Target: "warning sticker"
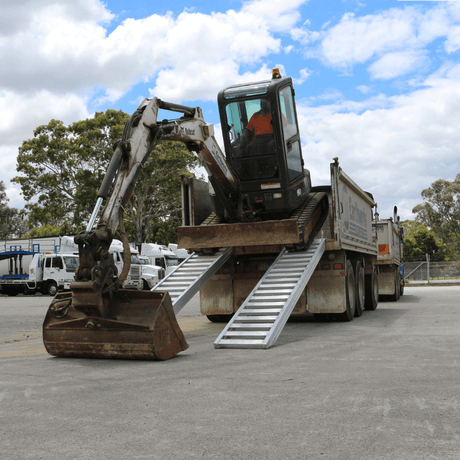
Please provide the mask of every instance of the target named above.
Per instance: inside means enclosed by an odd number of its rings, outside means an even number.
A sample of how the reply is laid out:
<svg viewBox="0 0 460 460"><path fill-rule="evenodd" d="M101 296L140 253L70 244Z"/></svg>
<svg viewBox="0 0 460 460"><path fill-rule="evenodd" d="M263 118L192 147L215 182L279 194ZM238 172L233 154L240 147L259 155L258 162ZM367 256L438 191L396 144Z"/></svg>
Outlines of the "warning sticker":
<svg viewBox="0 0 460 460"><path fill-rule="evenodd" d="M379 254L389 254L389 245L387 244L379 244Z"/></svg>

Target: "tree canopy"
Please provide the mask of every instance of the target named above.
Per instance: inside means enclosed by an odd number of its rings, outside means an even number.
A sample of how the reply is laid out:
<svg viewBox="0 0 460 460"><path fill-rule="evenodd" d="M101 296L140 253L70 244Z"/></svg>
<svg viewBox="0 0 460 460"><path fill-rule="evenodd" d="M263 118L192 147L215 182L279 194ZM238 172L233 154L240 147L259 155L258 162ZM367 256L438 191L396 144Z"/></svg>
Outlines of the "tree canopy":
<svg viewBox="0 0 460 460"><path fill-rule="evenodd" d="M130 116L121 111L108 110L104 112L97 112L94 117L65 126L61 121L52 120L46 125L39 126L34 132L33 138L23 142L17 160L17 171L19 175L12 180L20 185L25 200L31 226L48 229L57 228L61 234L72 234L84 229L96 202L97 193L114 151L114 144L121 138L124 127ZM164 227L177 227L180 208L180 174L192 174L188 172L197 166L198 160L195 154L187 150L183 144L162 141L154 150L145 164L136 184L131 202L125 210L125 225L129 238L137 242L152 241L152 229L156 226L163 229L163 234L171 235L171 231L164 232Z"/></svg>
<svg viewBox="0 0 460 460"><path fill-rule="evenodd" d="M416 214L418 221L426 225L427 228L433 231L439 241L443 243L450 258L457 257L460 255L460 174L457 174L456 178L452 181L440 179L432 183L430 187L422 191L423 203L418 205L413 208L413 213Z"/></svg>
<svg viewBox="0 0 460 460"><path fill-rule="evenodd" d="M417 260L424 260L427 254L429 254L431 259L436 260L444 260L446 257L446 248L436 237L435 233L420 222L407 220L401 223L405 230L405 235L403 245L404 261Z"/></svg>
<svg viewBox="0 0 460 460"><path fill-rule="evenodd" d="M26 208L29 213L29 221L32 226L48 225L61 227L66 226L68 230L79 230L90 214L94 205L98 188L103 178L113 152L113 145L121 136L124 125L129 116L121 111L109 110L104 113L98 111L93 118L78 122L66 127L61 121L52 120L46 125L39 126L34 132L34 138L23 142L17 160L17 172L22 174L13 178L13 182L20 184L23 195L27 203Z"/></svg>

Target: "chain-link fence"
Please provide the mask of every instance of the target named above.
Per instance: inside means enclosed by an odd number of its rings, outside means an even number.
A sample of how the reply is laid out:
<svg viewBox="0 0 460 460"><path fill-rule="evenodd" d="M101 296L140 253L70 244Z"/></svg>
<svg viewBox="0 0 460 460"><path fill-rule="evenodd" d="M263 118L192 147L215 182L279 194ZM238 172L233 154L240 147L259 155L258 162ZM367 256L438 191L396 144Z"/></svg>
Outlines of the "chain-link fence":
<svg viewBox="0 0 460 460"><path fill-rule="evenodd" d="M420 281L439 280L460 279L460 261L452 261L446 262L432 261L428 260L415 262L404 262L404 279L411 281Z"/></svg>

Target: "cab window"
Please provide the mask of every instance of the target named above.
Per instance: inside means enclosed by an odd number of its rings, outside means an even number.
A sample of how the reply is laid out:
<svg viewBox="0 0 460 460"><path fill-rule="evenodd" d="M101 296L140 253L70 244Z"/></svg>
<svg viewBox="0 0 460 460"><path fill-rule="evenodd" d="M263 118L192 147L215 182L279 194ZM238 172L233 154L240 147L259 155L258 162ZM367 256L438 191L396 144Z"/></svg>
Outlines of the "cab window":
<svg viewBox="0 0 460 460"><path fill-rule="evenodd" d="M265 98L256 99L242 100L229 103L226 107L230 147L230 152L232 164L239 178L244 181L279 178L279 170L276 141L273 128L272 107L269 100Z"/></svg>
<svg viewBox="0 0 460 460"><path fill-rule="evenodd" d="M290 86L288 86L279 90L279 98L281 110L281 114L283 129L283 134L286 151L289 180L292 181L296 179L299 175L303 173L303 168L300 141L296 120L292 89Z"/></svg>

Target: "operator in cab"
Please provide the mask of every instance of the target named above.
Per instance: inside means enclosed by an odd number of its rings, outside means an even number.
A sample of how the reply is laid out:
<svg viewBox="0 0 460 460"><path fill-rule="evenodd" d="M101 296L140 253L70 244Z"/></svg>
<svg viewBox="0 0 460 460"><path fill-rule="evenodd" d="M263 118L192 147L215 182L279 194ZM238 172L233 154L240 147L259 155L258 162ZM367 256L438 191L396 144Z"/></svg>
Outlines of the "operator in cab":
<svg viewBox="0 0 460 460"><path fill-rule="evenodd" d="M271 110L269 101L265 99L260 99L260 105L261 109L253 114L243 133L244 137L249 138L265 134L273 134L273 127Z"/></svg>

